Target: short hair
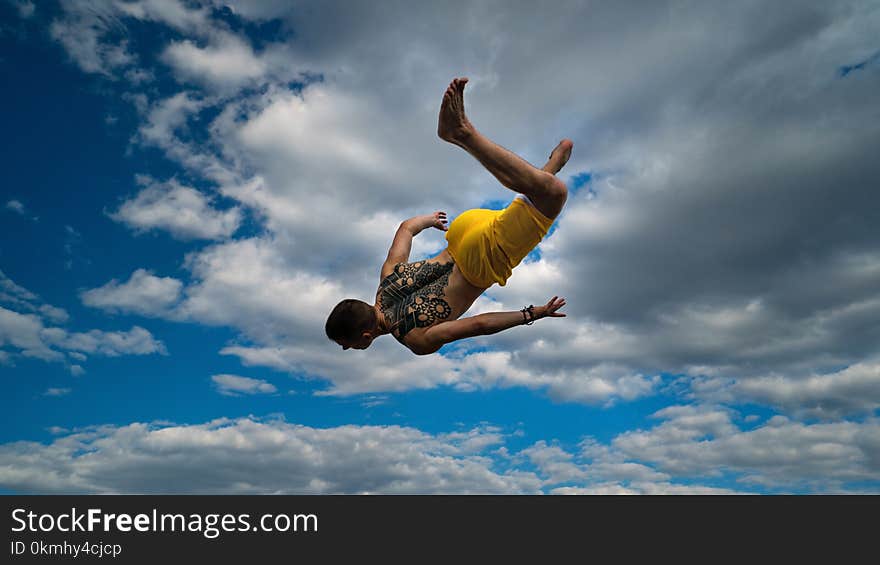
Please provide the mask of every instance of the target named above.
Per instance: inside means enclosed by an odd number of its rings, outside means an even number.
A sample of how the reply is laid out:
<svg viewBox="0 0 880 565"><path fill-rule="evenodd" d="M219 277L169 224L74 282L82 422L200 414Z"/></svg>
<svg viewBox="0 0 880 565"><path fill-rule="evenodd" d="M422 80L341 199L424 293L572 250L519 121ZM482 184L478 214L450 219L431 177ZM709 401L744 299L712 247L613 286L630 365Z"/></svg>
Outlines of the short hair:
<svg viewBox="0 0 880 565"><path fill-rule="evenodd" d="M325 328L328 338L334 341L356 341L364 331L368 331L375 328L377 317L374 307L360 300L354 299L346 299L338 303L328 317Z"/></svg>

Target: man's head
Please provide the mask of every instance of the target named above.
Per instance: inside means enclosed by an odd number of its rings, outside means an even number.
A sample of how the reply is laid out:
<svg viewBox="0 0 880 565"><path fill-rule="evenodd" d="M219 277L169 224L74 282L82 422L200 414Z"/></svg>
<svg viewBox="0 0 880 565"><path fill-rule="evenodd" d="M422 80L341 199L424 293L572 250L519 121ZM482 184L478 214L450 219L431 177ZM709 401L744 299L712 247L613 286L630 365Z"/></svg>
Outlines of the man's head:
<svg viewBox="0 0 880 565"><path fill-rule="evenodd" d="M375 308L368 303L355 299L344 299L331 312L326 323L325 329L328 337L346 349L350 348L361 349L366 349L377 335L377 325L378 320Z"/></svg>

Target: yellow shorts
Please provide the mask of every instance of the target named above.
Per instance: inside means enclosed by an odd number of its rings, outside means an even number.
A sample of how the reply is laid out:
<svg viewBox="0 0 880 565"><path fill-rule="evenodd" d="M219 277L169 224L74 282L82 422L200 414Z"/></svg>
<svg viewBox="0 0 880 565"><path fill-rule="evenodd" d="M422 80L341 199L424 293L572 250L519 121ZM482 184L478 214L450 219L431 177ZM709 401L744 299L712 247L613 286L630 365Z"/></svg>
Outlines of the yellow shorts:
<svg viewBox="0 0 880 565"><path fill-rule="evenodd" d="M464 276L471 284L486 289L496 283L504 286L512 271L545 236L555 220L546 217L522 196L518 196L503 210L473 209L460 214L451 224L446 234L449 252Z"/></svg>

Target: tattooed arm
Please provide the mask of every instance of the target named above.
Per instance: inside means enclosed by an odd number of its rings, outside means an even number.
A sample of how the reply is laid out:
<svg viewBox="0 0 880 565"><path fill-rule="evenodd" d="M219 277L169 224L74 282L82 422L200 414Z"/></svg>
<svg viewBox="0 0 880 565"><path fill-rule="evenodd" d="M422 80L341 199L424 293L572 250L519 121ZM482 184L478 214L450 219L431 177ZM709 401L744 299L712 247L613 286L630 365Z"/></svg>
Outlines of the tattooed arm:
<svg viewBox="0 0 880 565"><path fill-rule="evenodd" d="M447 227L446 212L438 211L434 213L410 218L401 223L395 235L387 257L381 269L381 278L386 277L397 263L408 262L412 244L412 238L425 229L431 227L446 231Z"/></svg>
<svg viewBox="0 0 880 565"><path fill-rule="evenodd" d="M470 337L493 334L523 324L524 320L521 310L507 312L491 312L457 320L439 323L428 328L420 339L415 340L411 349L419 355L434 353L447 343ZM566 314L557 312L565 303L564 298L554 297L544 305L534 307L534 320L549 317L565 317Z"/></svg>

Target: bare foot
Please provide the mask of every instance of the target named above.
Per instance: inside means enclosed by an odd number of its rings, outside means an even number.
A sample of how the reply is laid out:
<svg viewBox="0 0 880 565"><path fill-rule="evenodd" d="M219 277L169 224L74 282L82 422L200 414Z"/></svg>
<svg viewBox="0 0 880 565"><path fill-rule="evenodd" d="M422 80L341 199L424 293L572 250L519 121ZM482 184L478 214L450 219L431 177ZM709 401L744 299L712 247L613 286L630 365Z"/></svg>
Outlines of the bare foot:
<svg viewBox="0 0 880 565"><path fill-rule="evenodd" d="M570 158L573 145L572 141L568 139L563 139L552 152L547 163L541 169L555 175L560 171Z"/></svg>
<svg viewBox="0 0 880 565"><path fill-rule="evenodd" d="M451 143L459 144L473 132L473 127L465 115L463 95L464 88L469 78L455 78L450 84L443 95L438 124L438 136L442 139Z"/></svg>

